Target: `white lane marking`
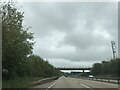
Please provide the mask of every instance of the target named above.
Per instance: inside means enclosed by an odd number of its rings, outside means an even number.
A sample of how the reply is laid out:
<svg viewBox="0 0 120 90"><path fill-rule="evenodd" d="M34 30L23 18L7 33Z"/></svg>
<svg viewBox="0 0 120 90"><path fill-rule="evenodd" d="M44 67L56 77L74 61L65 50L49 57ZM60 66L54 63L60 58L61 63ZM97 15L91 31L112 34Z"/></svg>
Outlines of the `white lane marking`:
<svg viewBox="0 0 120 90"><path fill-rule="evenodd" d="M51 85L45 90L47 90L51 88L58 82L60 78L58 80Z"/></svg>
<svg viewBox="0 0 120 90"><path fill-rule="evenodd" d="M91 90L94 90L88 86L87 86L83 84L80 84L83 86Z"/></svg>

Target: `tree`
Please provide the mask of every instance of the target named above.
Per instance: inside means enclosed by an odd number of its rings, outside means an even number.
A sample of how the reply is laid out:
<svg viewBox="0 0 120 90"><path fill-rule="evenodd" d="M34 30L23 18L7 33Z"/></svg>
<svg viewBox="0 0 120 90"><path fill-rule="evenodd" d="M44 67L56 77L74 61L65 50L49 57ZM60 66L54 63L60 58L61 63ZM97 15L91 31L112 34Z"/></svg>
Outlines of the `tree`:
<svg viewBox="0 0 120 90"><path fill-rule="evenodd" d="M118 63L119 59L114 59L110 61L110 71L111 75L118 76L118 69L119 71L118 67L120 64ZM118 64L119 64L119 65L118 66Z"/></svg>
<svg viewBox="0 0 120 90"><path fill-rule="evenodd" d="M101 70L101 74L107 74L105 75L110 74L110 68L111 66L109 61L102 61L101 66L102 64Z"/></svg>
<svg viewBox="0 0 120 90"><path fill-rule="evenodd" d="M91 73L95 75L99 75L101 72L101 63L95 63L92 68Z"/></svg>
<svg viewBox="0 0 120 90"><path fill-rule="evenodd" d="M33 54L32 51L33 48L32 47L34 43L33 40L33 34L27 31L30 29L28 28L25 29L23 26L23 20L24 16L23 15L24 13L17 10L17 8L13 5L15 4L8 3L4 5L3 4L2 11L3 16L2 19L2 39L2 69L3 79L13 79L17 77L31 76L34 77L49 77L56 76L60 74L60 71L53 67L49 62L44 60L44 59L39 56Z"/></svg>
<svg viewBox="0 0 120 90"><path fill-rule="evenodd" d="M118 67L118 77L120 77L120 58L117 58L118 62L117 60L118 64L117 65Z"/></svg>
<svg viewBox="0 0 120 90"><path fill-rule="evenodd" d="M6 71L7 73L8 78L13 78L17 75L17 71L19 67L26 59L28 55L32 54L32 49L33 41L32 43L33 37L32 33L28 32L28 27L26 30L23 26L23 17L24 17L23 15L24 13L17 10L17 8L13 5L15 4L8 3L4 5L3 4L2 11L2 61L3 77Z"/></svg>
<svg viewBox="0 0 120 90"><path fill-rule="evenodd" d="M55 68L50 64L48 63L50 62L46 61L42 58L36 55L33 55L29 56L29 58L26 65L28 65L26 66L30 68L26 71L29 71L31 76L44 77L49 77L56 76L60 74L59 70L58 70Z"/></svg>
<svg viewBox="0 0 120 90"><path fill-rule="evenodd" d="M115 58L117 59L112 59L109 61L103 61L100 63L95 63L92 68L91 73L95 75L101 75L115 77L120 77L120 69L119 71L120 67L120 58Z"/></svg>

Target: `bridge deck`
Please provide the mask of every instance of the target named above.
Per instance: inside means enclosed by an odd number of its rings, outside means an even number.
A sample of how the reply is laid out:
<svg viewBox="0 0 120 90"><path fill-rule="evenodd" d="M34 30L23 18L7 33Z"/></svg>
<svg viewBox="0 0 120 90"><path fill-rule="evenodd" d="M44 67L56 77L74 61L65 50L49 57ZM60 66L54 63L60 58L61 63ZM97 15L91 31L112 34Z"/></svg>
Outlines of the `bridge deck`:
<svg viewBox="0 0 120 90"><path fill-rule="evenodd" d="M91 70L91 68L58 68L56 69L63 70Z"/></svg>

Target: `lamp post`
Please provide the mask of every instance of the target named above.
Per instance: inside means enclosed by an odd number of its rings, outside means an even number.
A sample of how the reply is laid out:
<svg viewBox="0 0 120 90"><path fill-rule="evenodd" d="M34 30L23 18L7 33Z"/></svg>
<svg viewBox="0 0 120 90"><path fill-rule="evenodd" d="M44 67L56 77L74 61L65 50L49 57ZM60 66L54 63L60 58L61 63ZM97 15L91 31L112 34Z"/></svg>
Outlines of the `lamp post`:
<svg viewBox="0 0 120 90"><path fill-rule="evenodd" d="M113 41L111 41L112 48L113 58L114 60L116 57L116 49L115 42Z"/></svg>

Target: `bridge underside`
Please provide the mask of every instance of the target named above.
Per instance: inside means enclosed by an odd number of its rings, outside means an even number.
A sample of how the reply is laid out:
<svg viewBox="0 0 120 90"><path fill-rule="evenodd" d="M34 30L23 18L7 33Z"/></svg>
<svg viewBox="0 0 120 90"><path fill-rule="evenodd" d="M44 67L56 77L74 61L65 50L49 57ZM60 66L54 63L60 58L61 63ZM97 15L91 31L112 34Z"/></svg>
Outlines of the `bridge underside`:
<svg viewBox="0 0 120 90"><path fill-rule="evenodd" d="M56 68L59 70L91 70L91 68Z"/></svg>

